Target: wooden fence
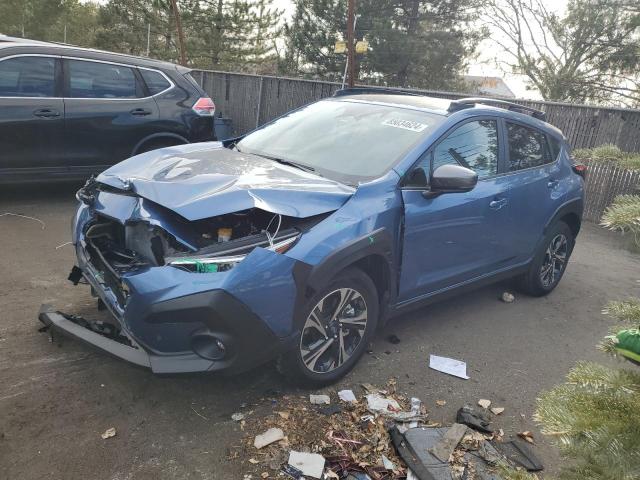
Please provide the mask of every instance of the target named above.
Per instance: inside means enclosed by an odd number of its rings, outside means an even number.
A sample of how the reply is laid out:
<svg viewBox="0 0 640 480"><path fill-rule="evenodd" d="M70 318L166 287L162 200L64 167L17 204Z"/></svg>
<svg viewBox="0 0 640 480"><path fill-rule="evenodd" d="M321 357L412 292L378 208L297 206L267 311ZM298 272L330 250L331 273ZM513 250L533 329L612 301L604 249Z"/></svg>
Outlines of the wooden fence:
<svg viewBox="0 0 640 480"><path fill-rule="evenodd" d="M583 218L590 221L599 222L605 210L612 202L617 195L626 194L640 194L640 171L622 168L611 162L592 161L590 162L585 162L588 166L588 170L585 190L585 209L583 214Z"/></svg>
<svg viewBox="0 0 640 480"><path fill-rule="evenodd" d="M194 71L193 76L201 84L217 105L217 110L233 121L234 133L241 134L251 130L295 108L331 95L341 86L337 83L211 71ZM640 110L596 107L584 105L523 100L515 100L519 103L545 111L549 122L562 130L573 148L587 148L609 143L615 144L625 151L640 152ZM436 97L453 99L470 96L458 93L417 90L410 90Z"/></svg>
<svg viewBox="0 0 640 480"><path fill-rule="evenodd" d="M341 86L337 83L211 71L194 71L193 76L213 99L219 112L232 119L235 134L245 133L299 106L330 96ZM615 144L625 151L640 152L640 110L606 108L550 102L542 102L518 100L518 102L545 111L549 122L561 129L574 148L587 148L609 143ZM640 172L627 170L610 163L590 162L586 188L585 219L598 222L604 211L616 195L626 193L637 193L640 182ZM447 92L417 91L434 97L447 98L460 98L469 95Z"/></svg>

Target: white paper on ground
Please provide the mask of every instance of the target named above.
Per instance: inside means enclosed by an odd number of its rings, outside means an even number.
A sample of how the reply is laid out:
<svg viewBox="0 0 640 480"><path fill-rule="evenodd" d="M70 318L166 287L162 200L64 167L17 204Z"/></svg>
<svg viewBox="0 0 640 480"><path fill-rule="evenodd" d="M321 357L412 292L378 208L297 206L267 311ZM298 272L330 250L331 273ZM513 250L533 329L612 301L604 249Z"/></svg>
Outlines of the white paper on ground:
<svg viewBox="0 0 640 480"><path fill-rule="evenodd" d="M466 363L459 360L434 355L430 355L429 367L435 370L465 379L469 379L466 373Z"/></svg>
<svg viewBox="0 0 640 480"><path fill-rule="evenodd" d="M346 402L356 402L357 400L352 390L342 390L338 392L339 399Z"/></svg>
<svg viewBox="0 0 640 480"><path fill-rule="evenodd" d="M304 475L318 479L322 478L325 462L325 460L323 456L319 454L300 452L294 451L290 451L288 462L288 464L300 470Z"/></svg>

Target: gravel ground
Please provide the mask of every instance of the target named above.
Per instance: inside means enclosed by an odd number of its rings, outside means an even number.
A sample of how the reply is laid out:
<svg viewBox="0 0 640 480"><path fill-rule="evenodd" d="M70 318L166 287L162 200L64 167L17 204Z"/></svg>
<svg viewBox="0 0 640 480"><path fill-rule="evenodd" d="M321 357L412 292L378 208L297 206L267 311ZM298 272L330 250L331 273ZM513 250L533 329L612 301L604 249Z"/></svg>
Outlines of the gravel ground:
<svg viewBox="0 0 640 480"><path fill-rule="evenodd" d="M11 216L0 216L0 479L204 479L241 478L245 467L239 460L228 460L228 448L240 444L243 433L229 417L244 403L252 405L258 416L270 410L270 397L301 392L283 382L271 364L232 378L215 375L158 377L70 340L52 343L38 329L37 313L41 303L51 303L68 313L90 313L96 306L86 286L73 286L65 279L74 261L72 247L60 245L68 241L75 186L55 185L1 190L0 213L10 212L37 217L47 224L45 230L37 221ZM567 272L559 287L547 298L535 299L516 294L516 302L507 305L497 299L509 285L495 285L401 316L378 335L371 354L365 355L352 373L331 389L356 388L361 382L384 385L390 377L397 377L399 391L424 400L434 421L451 422L461 404L486 397L507 410L495 421L508 435L530 429L537 439L536 451L552 474L560 464L560 459L532 421L537 394L559 382L576 361L586 359L607 361L594 347L612 322L600 313L607 300L637 294L640 259L624 249L622 239L593 225L585 225ZM466 360L471 379L465 381L428 369L429 353ZM103 441L100 434L112 426L117 429L117 436ZM401 341L396 346L385 339L392 333ZM437 398L448 402L443 408L435 405Z"/></svg>

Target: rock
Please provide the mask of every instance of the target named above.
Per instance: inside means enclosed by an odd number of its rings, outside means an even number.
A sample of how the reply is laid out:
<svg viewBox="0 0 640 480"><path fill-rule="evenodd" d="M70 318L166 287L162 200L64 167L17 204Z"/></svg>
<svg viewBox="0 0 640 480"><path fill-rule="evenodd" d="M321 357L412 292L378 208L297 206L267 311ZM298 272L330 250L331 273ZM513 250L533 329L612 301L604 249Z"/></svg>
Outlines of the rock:
<svg viewBox="0 0 640 480"><path fill-rule="evenodd" d="M254 444L255 448L260 449L270 444L284 439L284 432L279 428L271 428L262 434L255 437Z"/></svg>
<svg viewBox="0 0 640 480"><path fill-rule="evenodd" d="M106 439L117 436L116 435L116 431L115 427L112 427L108 429L103 433L101 435L102 439Z"/></svg>
<svg viewBox="0 0 640 480"><path fill-rule="evenodd" d="M320 405L324 405L322 404L329 405L330 403L330 397L327 395L317 395L311 394L309 398L311 404Z"/></svg>

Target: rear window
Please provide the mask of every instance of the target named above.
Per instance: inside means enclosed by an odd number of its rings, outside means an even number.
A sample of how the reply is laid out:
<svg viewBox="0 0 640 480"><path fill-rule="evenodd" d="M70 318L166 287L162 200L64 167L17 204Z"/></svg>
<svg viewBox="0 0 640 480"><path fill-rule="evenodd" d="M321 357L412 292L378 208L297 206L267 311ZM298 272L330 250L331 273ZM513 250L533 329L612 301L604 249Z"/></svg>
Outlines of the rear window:
<svg viewBox="0 0 640 480"><path fill-rule="evenodd" d="M170 82L160 73L156 71L147 70L143 69L139 69L140 72L146 84L151 95L155 95L167 89L171 86Z"/></svg>
<svg viewBox="0 0 640 480"><path fill-rule="evenodd" d="M513 171L540 166L549 163L553 162L546 135L538 130L520 125L507 122L507 131L509 151L509 157L508 170Z"/></svg>
<svg viewBox="0 0 640 480"><path fill-rule="evenodd" d="M68 60L70 83L69 97L74 98L136 98L142 96L136 81L136 77L132 68L126 66L88 61Z"/></svg>
<svg viewBox="0 0 640 480"><path fill-rule="evenodd" d="M193 77L190 73L187 73L183 75L185 79L187 79L196 89L199 93L204 93L204 91L200 85Z"/></svg>
<svg viewBox="0 0 640 480"><path fill-rule="evenodd" d="M55 59L48 57L37 57L30 56L24 57L13 58L0 62L0 96L9 97L53 97L55 89Z"/></svg>

